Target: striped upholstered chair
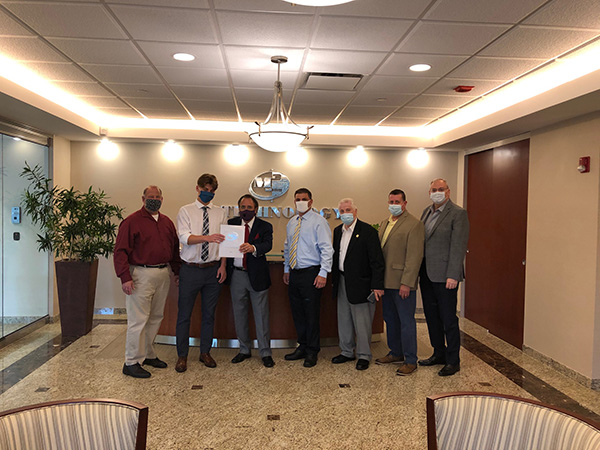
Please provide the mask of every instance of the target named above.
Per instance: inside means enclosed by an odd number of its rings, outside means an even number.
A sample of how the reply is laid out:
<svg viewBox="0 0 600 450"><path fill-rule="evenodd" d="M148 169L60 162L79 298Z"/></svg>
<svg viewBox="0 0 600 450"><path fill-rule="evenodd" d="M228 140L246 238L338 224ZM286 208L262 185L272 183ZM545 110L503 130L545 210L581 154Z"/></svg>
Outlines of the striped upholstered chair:
<svg viewBox="0 0 600 450"><path fill-rule="evenodd" d="M110 450L141 450L146 448L146 439L148 415L148 407L138 403L107 399L79 399L49 402L18 408L0 413L0 450L43 450L73 450L77 449Z"/></svg>
<svg viewBox="0 0 600 450"><path fill-rule="evenodd" d="M472 392L459 392L427 397L428 450L435 450L596 450L600 449L600 425L591 421L560 409L539 402L517 397L499 394Z"/></svg>

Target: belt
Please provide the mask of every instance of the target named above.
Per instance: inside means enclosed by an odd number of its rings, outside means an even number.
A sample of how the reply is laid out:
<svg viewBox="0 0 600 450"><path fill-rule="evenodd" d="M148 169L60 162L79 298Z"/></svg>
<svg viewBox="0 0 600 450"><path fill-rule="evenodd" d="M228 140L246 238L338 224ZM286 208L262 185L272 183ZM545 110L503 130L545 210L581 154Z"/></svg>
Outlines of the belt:
<svg viewBox="0 0 600 450"><path fill-rule="evenodd" d="M204 263L191 263L186 261L182 261L184 264L190 266L198 268L206 268L215 266L219 264L221 264L217 261L215 261Z"/></svg>
<svg viewBox="0 0 600 450"><path fill-rule="evenodd" d="M247 272L247 269L240 267L234 265L233 267L235 270L244 271L242 272Z"/></svg>
<svg viewBox="0 0 600 450"><path fill-rule="evenodd" d="M293 272L299 273L311 270L315 270L313 269L318 268L320 269L320 266L316 265L315 266L305 267L307 268L291 269L292 273Z"/></svg>
<svg viewBox="0 0 600 450"><path fill-rule="evenodd" d="M137 266L147 268L155 268L162 269L167 267L167 264L152 265L140 264L135 265Z"/></svg>

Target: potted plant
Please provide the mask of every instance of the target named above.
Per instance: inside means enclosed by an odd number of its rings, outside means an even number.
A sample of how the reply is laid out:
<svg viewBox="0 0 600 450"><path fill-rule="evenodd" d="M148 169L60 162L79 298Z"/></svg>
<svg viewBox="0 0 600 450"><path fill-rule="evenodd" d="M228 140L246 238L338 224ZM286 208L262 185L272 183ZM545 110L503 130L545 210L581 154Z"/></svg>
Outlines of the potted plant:
<svg viewBox="0 0 600 450"><path fill-rule="evenodd" d="M55 264L59 302L62 336L83 336L91 330L92 325L99 255L106 257L112 253L118 225L113 219L122 219L123 208L108 203L106 193L101 190L95 190L90 186L87 192L81 192L73 188L67 189L52 185L52 180L47 178L39 164L32 168L26 163L20 176L29 181L29 185L22 195L22 209L41 230L37 240L39 251L50 251L54 253L56 260Z"/></svg>

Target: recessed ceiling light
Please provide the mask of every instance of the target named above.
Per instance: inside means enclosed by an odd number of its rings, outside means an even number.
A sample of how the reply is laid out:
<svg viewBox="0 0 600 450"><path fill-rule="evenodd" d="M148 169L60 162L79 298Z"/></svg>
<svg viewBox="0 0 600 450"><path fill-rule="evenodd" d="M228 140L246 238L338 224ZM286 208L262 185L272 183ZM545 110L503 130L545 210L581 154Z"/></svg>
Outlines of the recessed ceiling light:
<svg viewBox="0 0 600 450"><path fill-rule="evenodd" d="M380 97L382 98L377 98L376 101L379 102L387 102L387 98Z"/></svg>
<svg viewBox="0 0 600 450"><path fill-rule="evenodd" d="M173 57L175 60L187 62L195 60L195 56L187 53L177 53L173 55Z"/></svg>
<svg viewBox="0 0 600 450"><path fill-rule="evenodd" d="M429 64L425 64L421 63L419 64L415 64L409 67L410 70L416 72L420 72L427 71L431 69L431 67Z"/></svg>
<svg viewBox="0 0 600 450"><path fill-rule="evenodd" d="M332 6L351 2L352 0L283 0L296 5L309 6L321 7L328 6Z"/></svg>

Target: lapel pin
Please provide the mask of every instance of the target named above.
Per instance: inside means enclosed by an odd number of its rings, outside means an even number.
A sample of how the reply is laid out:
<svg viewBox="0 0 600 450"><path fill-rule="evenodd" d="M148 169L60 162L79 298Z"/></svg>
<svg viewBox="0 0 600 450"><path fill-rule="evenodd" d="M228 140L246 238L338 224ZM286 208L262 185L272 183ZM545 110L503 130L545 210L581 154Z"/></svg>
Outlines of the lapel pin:
<svg viewBox="0 0 600 450"><path fill-rule="evenodd" d="M359 234L355 234L357 235L354 237L358 238L359 236Z"/></svg>

